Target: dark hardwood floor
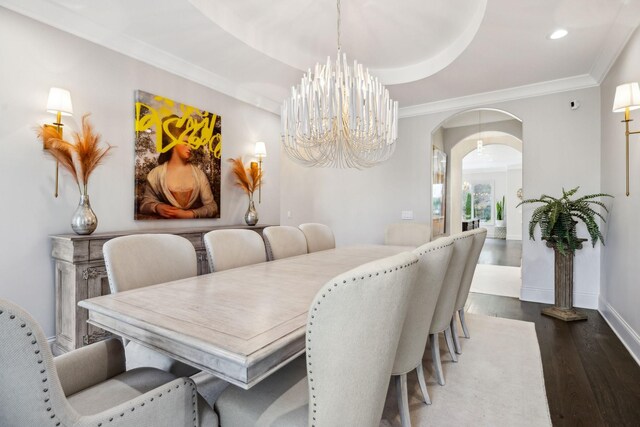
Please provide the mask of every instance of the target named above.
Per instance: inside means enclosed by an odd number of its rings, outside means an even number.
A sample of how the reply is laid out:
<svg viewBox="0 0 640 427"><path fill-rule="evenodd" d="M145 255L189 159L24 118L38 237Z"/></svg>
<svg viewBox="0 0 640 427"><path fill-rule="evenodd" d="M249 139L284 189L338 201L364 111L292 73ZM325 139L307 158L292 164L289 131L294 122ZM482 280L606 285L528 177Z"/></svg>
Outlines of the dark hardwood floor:
<svg viewBox="0 0 640 427"><path fill-rule="evenodd" d="M534 322L540 348L547 395L553 426L640 426L640 368L602 317L596 310L582 310L588 314L588 321L566 322L540 315L540 310L548 305L521 301L517 299L476 293L470 293L467 303L467 310L472 313Z"/></svg>
<svg viewBox="0 0 640 427"><path fill-rule="evenodd" d="M478 262L481 264L488 264L497 265L519 267L521 264L522 250L522 241L516 240L510 240L487 238L484 245Z"/></svg>

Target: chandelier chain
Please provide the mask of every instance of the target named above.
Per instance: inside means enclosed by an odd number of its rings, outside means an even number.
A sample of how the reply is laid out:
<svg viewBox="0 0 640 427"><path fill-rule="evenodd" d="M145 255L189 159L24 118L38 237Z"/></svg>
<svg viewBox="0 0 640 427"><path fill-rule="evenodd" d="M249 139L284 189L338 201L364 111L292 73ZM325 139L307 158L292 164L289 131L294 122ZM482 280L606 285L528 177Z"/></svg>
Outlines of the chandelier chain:
<svg viewBox="0 0 640 427"><path fill-rule="evenodd" d="M340 0L337 0L337 40L338 54L341 50L341 40L340 36L341 16L341 4Z"/></svg>

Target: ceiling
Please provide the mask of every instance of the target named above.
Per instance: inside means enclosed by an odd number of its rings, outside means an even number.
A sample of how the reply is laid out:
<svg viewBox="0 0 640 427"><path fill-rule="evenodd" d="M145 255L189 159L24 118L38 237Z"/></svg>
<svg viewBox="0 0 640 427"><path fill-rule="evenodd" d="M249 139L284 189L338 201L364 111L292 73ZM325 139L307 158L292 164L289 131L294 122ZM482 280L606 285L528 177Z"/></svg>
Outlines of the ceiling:
<svg viewBox="0 0 640 427"><path fill-rule="evenodd" d="M399 102L402 116L598 85L640 20L640 0L404 0L400 3L381 0L345 0L341 7L341 45L349 61L358 60L386 84L393 99ZM305 70L336 56L336 3L328 0L280 0L276 2L253 0L0 0L0 5L276 113L291 87L299 82ZM559 40L548 40L548 35L559 26L569 30L568 36Z"/></svg>
<svg viewBox="0 0 640 427"><path fill-rule="evenodd" d="M466 155L463 159L463 172L468 172L472 171L477 172L483 170L503 170L522 167L522 153L514 148L506 145L495 144L485 145L481 153L475 150Z"/></svg>

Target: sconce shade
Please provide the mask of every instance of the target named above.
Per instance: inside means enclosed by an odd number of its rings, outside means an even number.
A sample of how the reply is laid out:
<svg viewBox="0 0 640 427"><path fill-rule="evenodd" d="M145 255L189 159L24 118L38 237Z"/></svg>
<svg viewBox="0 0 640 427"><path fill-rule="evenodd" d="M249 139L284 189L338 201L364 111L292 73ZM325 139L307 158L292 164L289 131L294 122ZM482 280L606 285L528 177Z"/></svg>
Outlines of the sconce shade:
<svg viewBox="0 0 640 427"><path fill-rule="evenodd" d="M636 82L628 83L617 86L613 106L613 112L625 112L626 108L633 110L640 108L640 85Z"/></svg>
<svg viewBox="0 0 640 427"><path fill-rule="evenodd" d="M52 87L49 93L47 105L47 112L54 114L61 113L61 115L69 116L73 115L73 111L70 92L64 89Z"/></svg>
<svg viewBox="0 0 640 427"><path fill-rule="evenodd" d="M256 142L254 151L254 155L259 158L262 158L267 156L266 147L265 143L263 142Z"/></svg>

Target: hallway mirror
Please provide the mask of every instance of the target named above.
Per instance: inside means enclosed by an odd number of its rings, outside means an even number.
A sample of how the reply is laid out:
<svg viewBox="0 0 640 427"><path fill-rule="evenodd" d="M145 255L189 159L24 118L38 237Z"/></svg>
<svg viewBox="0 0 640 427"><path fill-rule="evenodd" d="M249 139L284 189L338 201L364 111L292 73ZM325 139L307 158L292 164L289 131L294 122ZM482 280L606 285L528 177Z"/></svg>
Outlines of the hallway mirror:
<svg viewBox="0 0 640 427"><path fill-rule="evenodd" d="M432 237L435 238L441 235L445 234L446 226L446 178L447 158L446 153L436 146L433 146L432 179Z"/></svg>

